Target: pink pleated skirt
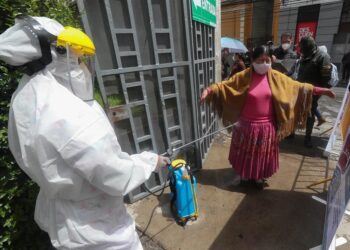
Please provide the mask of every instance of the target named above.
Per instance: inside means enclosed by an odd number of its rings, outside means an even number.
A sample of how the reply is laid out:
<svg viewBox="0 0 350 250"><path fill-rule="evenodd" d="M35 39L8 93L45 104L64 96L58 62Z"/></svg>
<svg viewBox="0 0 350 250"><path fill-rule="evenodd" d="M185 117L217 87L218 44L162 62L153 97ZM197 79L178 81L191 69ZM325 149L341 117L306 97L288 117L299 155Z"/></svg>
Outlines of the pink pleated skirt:
<svg viewBox="0 0 350 250"><path fill-rule="evenodd" d="M240 119L233 127L232 138L229 156L229 160L233 168L240 174L241 178L257 180L270 177L279 169L279 151L278 140L276 136L276 127L274 121L251 121Z"/></svg>

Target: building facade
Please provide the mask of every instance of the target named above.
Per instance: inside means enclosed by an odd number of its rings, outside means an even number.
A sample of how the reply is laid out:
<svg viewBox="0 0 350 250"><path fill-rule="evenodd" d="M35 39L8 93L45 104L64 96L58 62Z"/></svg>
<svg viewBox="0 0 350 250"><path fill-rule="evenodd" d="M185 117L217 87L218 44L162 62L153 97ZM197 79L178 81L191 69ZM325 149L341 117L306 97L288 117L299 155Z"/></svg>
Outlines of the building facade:
<svg viewBox="0 0 350 250"><path fill-rule="evenodd" d="M251 49L256 46L263 44L270 40L277 42L278 38L278 23L280 4L279 0L264 1L264 0L255 1L251 0L221 0L221 7L222 37L226 36L241 40L247 47Z"/></svg>
<svg viewBox="0 0 350 250"><path fill-rule="evenodd" d="M345 11L349 6L349 1L337 0L328 0L312 1L306 0L298 1L286 0L281 3L279 19L279 25L278 30L279 36L284 32L290 32L294 37L295 44L298 45L298 43L303 36L311 34L315 39L318 45L325 45L333 61L339 68L342 56L346 51L350 49L349 42L349 11Z"/></svg>
<svg viewBox="0 0 350 250"><path fill-rule="evenodd" d="M340 69L341 61L344 54L350 51L350 1L346 0L242 0L221 0L221 25L222 37L227 36L241 40L249 49L261 44L265 44L268 41L272 40L277 47L280 42L280 37L283 32L288 32L293 35L294 43L297 45L302 36L310 34L313 35L318 45L324 45L326 46L334 64Z"/></svg>

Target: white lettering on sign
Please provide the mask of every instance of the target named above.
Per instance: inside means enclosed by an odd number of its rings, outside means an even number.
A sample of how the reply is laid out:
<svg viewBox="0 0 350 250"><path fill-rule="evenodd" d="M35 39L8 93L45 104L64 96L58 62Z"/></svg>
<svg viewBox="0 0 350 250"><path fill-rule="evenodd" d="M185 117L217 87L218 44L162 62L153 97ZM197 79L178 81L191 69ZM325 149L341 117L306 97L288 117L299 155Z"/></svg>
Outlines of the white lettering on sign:
<svg viewBox="0 0 350 250"><path fill-rule="evenodd" d="M215 12L215 6L207 0L202 0L202 8L205 9L205 10L213 15L217 14Z"/></svg>
<svg viewBox="0 0 350 250"><path fill-rule="evenodd" d="M201 1L203 0L193 0L194 5L197 7L201 7L202 6Z"/></svg>
<svg viewBox="0 0 350 250"><path fill-rule="evenodd" d="M193 2L196 7L200 7L208 12L213 15L216 15L215 10L216 12L216 6L207 0L193 0Z"/></svg>
<svg viewBox="0 0 350 250"><path fill-rule="evenodd" d="M314 34L311 30L310 32L310 27L303 27L299 29L299 40L300 42L301 38L308 36L312 36L312 38Z"/></svg>

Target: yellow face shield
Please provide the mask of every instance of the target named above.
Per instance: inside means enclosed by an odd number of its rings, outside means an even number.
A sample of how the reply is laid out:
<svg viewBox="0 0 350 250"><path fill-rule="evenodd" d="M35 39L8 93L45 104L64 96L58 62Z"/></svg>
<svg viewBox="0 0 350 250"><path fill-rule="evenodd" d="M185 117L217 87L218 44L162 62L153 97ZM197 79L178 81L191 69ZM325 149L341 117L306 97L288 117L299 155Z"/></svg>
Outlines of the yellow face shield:
<svg viewBox="0 0 350 250"><path fill-rule="evenodd" d="M69 87L73 94L78 97L84 101L92 101L94 98L93 90L94 70L93 56L95 53L95 47L92 41L85 33L78 29L71 27L65 27L63 31L57 36L56 47L63 49L61 54L66 54L67 60L67 72ZM87 63L90 67L86 66Z"/></svg>
<svg viewBox="0 0 350 250"><path fill-rule="evenodd" d="M68 46L76 56L80 57L86 55L86 56L90 56L95 54L95 47L92 41L91 40L85 33L78 29L71 27L68 26L58 35L57 40L57 46L61 46L65 48Z"/></svg>

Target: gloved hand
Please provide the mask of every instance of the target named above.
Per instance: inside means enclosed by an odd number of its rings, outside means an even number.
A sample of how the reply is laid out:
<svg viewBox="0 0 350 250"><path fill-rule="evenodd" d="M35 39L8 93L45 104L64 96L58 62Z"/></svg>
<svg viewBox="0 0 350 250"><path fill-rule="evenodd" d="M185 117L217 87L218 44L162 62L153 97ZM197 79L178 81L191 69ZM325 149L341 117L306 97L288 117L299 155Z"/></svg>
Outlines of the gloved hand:
<svg viewBox="0 0 350 250"><path fill-rule="evenodd" d="M171 163L170 159L167 157L165 157L161 155L159 155L158 158L157 166L156 167L155 172L158 172L161 168L165 167Z"/></svg>

